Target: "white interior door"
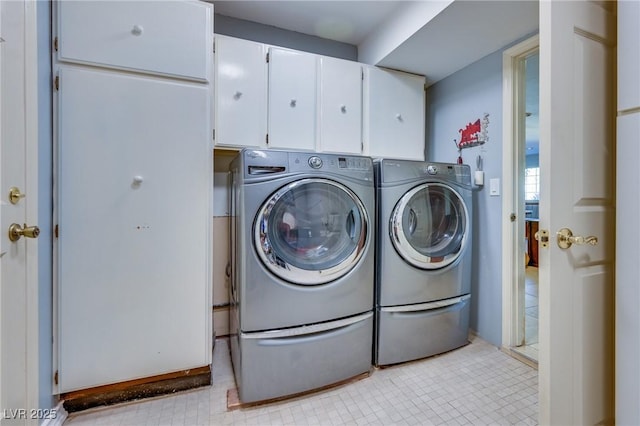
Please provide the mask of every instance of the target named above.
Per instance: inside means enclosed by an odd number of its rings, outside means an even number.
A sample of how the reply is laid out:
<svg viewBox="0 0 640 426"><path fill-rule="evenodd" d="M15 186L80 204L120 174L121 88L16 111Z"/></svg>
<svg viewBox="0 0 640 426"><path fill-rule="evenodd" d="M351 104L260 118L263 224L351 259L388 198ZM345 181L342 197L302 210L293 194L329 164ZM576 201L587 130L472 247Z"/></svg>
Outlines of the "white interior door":
<svg viewBox="0 0 640 426"><path fill-rule="evenodd" d="M615 16L605 8L616 4L607 2L544 2L540 3L540 155L541 175L540 228L550 232L548 248L540 247L540 323L539 384L540 424L613 424L614 408L614 269L615 147L614 143L615 107ZM597 245L575 244L565 249L559 247L557 232L562 228L570 228L577 236L597 236Z"/></svg>
<svg viewBox="0 0 640 426"><path fill-rule="evenodd" d="M23 237L13 242L9 237L11 224L34 225L37 215L37 161L27 161L37 157L37 97L34 89L36 85L35 2L3 2L0 5L0 222L0 406L0 423L7 422L12 424L33 422L30 409L37 408L38 383L37 298L37 240ZM12 187L27 195L22 197L14 190L15 197L8 196Z"/></svg>

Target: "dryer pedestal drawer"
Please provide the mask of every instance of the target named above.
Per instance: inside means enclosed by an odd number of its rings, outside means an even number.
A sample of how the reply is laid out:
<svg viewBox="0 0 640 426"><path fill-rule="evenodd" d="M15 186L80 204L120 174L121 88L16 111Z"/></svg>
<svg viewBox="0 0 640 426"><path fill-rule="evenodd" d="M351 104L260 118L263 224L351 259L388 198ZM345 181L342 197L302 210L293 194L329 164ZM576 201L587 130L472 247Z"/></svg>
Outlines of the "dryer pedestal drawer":
<svg viewBox="0 0 640 426"><path fill-rule="evenodd" d="M418 359L438 354L466 345L468 340L470 300L469 295L437 302L388 308L381 307L378 312L378 327L376 365L389 365Z"/></svg>
<svg viewBox="0 0 640 426"><path fill-rule="evenodd" d="M305 392L342 381L369 371L371 367L371 353L373 333L373 312L337 321L309 326L255 333L242 333L231 338L239 339L239 356L233 359L241 365L234 365L239 396L242 403L262 401Z"/></svg>

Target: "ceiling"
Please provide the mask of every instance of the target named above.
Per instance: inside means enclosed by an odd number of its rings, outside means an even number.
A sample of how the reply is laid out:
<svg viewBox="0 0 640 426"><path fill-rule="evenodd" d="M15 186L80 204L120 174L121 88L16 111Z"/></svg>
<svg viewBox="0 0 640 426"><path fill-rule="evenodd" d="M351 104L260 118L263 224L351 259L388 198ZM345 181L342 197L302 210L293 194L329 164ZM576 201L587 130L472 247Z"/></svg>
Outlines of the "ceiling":
<svg viewBox="0 0 640 426"><path fill-rule="evenodd" d="M427 84L433 84L472 63L538 30L538 0L457 0L391 1L380 0L320 1L304 0L288 1L246 0L223 1L214 0L215 13L353 45L358 47L358 61L401 70L426 76ZM537 88L533 97L527 96L527 112L532 112L527 121L528 154L537 153ZM528 87L537 87L537 72L527 71Z"/></svg>
<svg viewBox="0 0 640 426"><path fill-rule="evenodd" d="M214 1L215 13L235 18L242 19L323 38L346 43L357 46L390 14L404 2L398 1L311 1L300 0L296 1Z"/></svg>

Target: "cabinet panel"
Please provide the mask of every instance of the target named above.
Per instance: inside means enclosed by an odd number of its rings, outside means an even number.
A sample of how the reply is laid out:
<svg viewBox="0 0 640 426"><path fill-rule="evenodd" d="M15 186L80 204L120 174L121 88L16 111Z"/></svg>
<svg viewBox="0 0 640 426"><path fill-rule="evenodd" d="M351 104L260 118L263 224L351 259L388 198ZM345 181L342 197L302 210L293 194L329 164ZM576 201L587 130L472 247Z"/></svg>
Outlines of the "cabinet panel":
<svg viewBox="0 0 640 426"><path fill-rule="evenodd" d="M243 146L266 147L267 121L267 68L266 57L267 49L264 44L228 37L216 35L216 74L215 78L216 86L216 104L215 113L216 145L245 147Z"/></svg>
<svg viewBox="0 0 640 426"><path fill-rule="evenodd" d="M198 2L100 1L62 1L57 3L59 10L58 17L59 51L57 60L93 64L126 69L132 69L203 80L208 80L210 68L207 52L212 49L213 33L206 29L212 28L213 12L212 5Z"/></svg>
<svg viewBox="0 0 640 426"><path fill-rule="evenodd" d="M640 107L640 47L638 43L640 39L640 27L637 22L640 22L640 2L636 1L617 1L618 10L618 110L622 110Z"/></svg>
<svg viewBox="0 0 640 426"><path fill-rule="evenodd" d="M316 106L317 56L306 53L276 48L269 48L269 59L268 120L269 148L314 150L316 137L316 119L317 111Z"/></svg>
<svg viewBox="0 0 640 426"><path fill-rule="evenodd" d="M356 62L324 57L320 57L320 137L319 150L326 152L339 152L360 154L362 150L362 65Z"/></svg>
<svg viewBox="0 0 640 426"><path fill-rule="evenodd" d="M384 157L417 160L424 160L425 118L425 108L424 77L415 75L371 67L367 67L365 71L365 131L365 143L368 142L369 154L374 157Z"/></svg>
<svg viewBox="0 0 640 426"><path fill-rule="evenodd" d="M58 240L58 324L60 391L65 392L207 365L210 361L209 331L211 318L210 281L210 244L212 159L210 142L211 92L209 86L184 82L150 78L94 68L59 66L60 91L56 94L58 162L57 198L56 202L60 236ZM114 362L124 356L127 362Z"/></svg>

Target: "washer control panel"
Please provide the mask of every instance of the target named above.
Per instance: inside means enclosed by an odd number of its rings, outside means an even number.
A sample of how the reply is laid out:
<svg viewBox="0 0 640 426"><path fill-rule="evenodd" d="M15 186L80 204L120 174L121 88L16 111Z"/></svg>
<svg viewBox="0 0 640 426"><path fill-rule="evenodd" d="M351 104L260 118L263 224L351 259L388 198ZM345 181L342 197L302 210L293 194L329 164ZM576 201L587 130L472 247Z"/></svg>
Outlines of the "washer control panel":
<svg viewBox="0 0 640 426"><path fill-rule="evenodd" d="M338 157L338 168L343 169L349 169L366 170L370 168L370 160L364 158L352 157Z"/></svg>

